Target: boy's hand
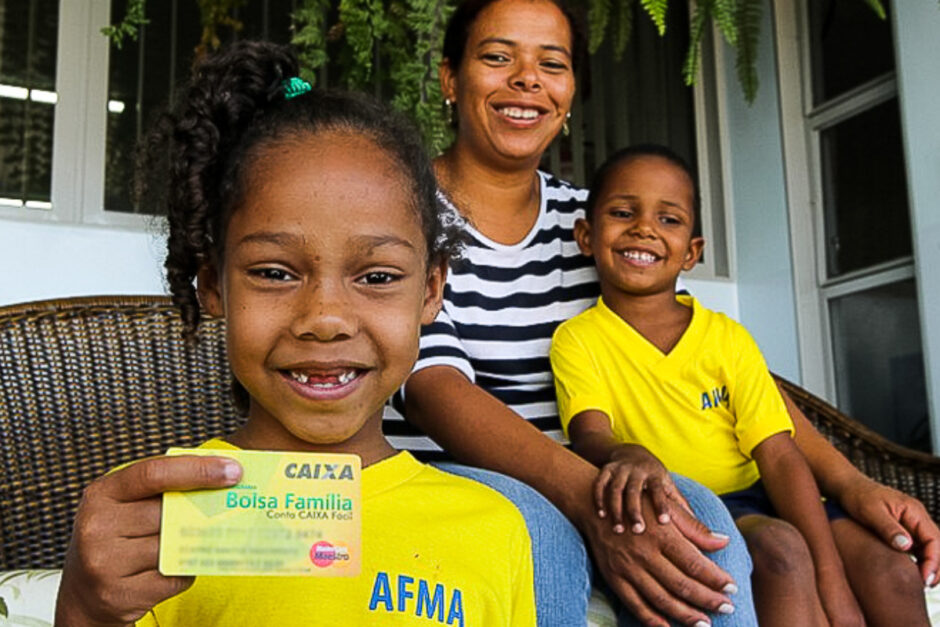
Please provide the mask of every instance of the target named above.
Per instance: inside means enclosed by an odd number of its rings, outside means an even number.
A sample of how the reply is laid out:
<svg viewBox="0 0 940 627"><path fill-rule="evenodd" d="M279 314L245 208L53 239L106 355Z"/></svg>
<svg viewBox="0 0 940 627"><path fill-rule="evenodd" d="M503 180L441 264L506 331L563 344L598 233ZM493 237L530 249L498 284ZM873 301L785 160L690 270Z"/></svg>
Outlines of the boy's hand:
<svg viewBox="0 0 940 627"><path fill-rule="evenodd" d="M822 604L830 624L834 627L865 627L864 616L848 583L841 564L825 570L817 571L817 586Z"/></svg>
<svg viewBox="0 0 940 627"><path fill-rule="evenodd" d="M605 518L609 513L615 533L625 533L623 510L625 504L627 517L631 524L632 533L640 534L647 528L642 512L641 499L644 490L650 495L657 521L661 524L668 524L671 519L670 513L677 502L688 510L688 505L675 486L668 472L659 460L643 447L631 444L620 444L611 453L609 462L603 465L594 486L594 497L599 517Z"/></svg>
<svg viewBox="0 0 940 627"><path fill-rule="evenodd" d="M71 542L66 557L57 601L56 624L71 627L131 624L159 602L183 591L193 583L193 577L165 577L158 572L159 537L161 514L161 494L166 491L227 487L236 484L241 476L241 467L234 460L218 457L179 456L151 458L137 462L96 480L86 488L75 518Z"/></svg>

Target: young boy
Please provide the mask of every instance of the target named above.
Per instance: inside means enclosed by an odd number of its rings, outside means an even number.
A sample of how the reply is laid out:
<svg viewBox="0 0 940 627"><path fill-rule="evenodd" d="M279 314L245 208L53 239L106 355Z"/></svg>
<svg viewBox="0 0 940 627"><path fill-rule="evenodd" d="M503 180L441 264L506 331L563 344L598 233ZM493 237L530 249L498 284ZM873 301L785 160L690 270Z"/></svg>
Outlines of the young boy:
<svg viewBox="0 0 940 627"><path fill-rule="evenodd" d="M602 468L595 490L599 516L610 514L619 525L624 502L637 534L645 527L638 513L640 492L650 490L661 521L668 521L665 494L675 491L666 469L702 482L724 498L754 557L754 590L760 625L864 624L850 581L872 624L927 624L920 585L902 591L873 584L880 572L849 573L848 582L840 551L848 558L874 552L917 575L909 559L882 546L876 538L845 518L829 523L809 467L791 439L794 428L756 344L743 327L723 315L704 309L691 297L674 293L679 272L693 268L705 244L694 232L698 197L691 169L675 153L661 146L638 146L616 153L599 169L591 189L586 218L577 222L574 234L583 253L594 257L603 293L597 305L560 326L554 334L551 355L562 423L577 452Z"/></svg>

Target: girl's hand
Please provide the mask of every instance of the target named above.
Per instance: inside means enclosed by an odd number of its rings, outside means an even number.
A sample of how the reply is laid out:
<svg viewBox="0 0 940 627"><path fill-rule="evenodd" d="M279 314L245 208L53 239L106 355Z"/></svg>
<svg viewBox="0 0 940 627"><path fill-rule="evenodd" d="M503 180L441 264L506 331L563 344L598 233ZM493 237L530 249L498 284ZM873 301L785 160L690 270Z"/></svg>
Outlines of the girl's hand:
<svg viewBox="0 0 940 627"><path fill-rule="evenodd" d="M864 616L847 581L841 564L835 567L817 571L817 585L824 610L832 627L865 627Z"/></svg>
<svg viewBox="0 0 940 627"><path fill-rule="evenodd" d="M96 480L86 488L75 518L71 542L66 556L56 607L56 623L73 627L131 624L159 602L183 591L193 583L193 577L166 577L157 572L162 493L166 491L227 487L236 484L241 476L241 468L235 461L225 458L189 456L151 458L137 462Z"/></svg>
<svg viewBox="0 0 940 627"><path fill-rule="evenodd" d="M598 515L602 518L610 515L614 533L625 533L624 507L633 532L637 534L643 533L646 528L641 505L641 498L644 491L650 496L657 519L660 524L668 524L671 520L670 510L678 504L688 510L688 505L674 484L668 472L659 460L642 446L630 444L620 444L611 453L609 462L603 465L594 486L594 497Z"/></svg>

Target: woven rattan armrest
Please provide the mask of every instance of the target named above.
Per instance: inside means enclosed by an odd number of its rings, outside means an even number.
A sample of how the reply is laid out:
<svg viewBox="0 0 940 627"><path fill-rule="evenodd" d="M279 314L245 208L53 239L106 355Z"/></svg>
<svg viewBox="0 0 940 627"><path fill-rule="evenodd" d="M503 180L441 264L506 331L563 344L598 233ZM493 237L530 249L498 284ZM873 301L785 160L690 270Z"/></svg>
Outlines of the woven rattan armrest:
<svg viewBox="0 0 940 627"><path fill-rule="evenodd" d="M871 478L918 498L935 520L940 520L940 458L904 447L890 441L846 415L828 403L793 383L778 377L781 386L822 434L859 469Z"/></svg>
<svg viewBox="0 0 940 627"><path fill-rule="evenodd" d="M178 313L167 297L98 297L55 300L0 308L0 499L0 570L60 567L70 533L71 521L82 490L92 480L119 464L161 452L171 445L195 445L213 436L231 432L240 423L230 401L230 377L224 352L224 327L220 320L208 320L201 325L197 343L184 341Z"/></svg>

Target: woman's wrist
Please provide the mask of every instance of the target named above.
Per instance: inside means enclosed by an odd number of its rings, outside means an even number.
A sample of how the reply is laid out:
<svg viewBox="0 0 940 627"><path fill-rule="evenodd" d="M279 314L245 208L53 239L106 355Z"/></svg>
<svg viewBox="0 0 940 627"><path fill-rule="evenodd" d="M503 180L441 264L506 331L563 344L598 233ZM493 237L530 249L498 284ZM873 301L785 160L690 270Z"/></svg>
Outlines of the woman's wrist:
<svg viewBox="0 0 940 627"><path fill-rule="evenodd" d="M623 461L627 461L636 463L643 462L650 462L661 463L650 451L641 445L629 443L621 443L611 449L608 462Z"/></svg>

